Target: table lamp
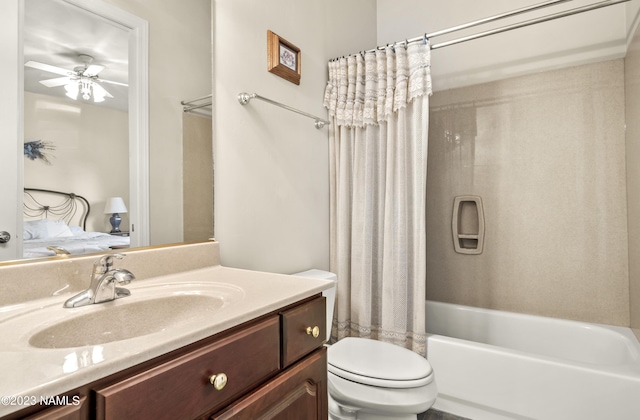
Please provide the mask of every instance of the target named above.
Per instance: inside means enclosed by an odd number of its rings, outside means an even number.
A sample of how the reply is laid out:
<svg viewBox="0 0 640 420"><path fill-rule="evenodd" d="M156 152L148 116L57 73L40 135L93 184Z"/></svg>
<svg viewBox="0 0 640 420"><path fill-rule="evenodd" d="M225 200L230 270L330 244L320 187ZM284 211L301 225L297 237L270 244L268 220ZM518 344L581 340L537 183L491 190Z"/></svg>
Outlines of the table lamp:
<svg viewBox="0 0 640 420"><path fill-rule="evenodd" d="M112 197L107 200L105 205L104 214L112 214L109 220L112 226L110 233L122 233L119 227L122 219L118 213L127 213L127 209L125 205L124 201L122 197Z"/></svg>

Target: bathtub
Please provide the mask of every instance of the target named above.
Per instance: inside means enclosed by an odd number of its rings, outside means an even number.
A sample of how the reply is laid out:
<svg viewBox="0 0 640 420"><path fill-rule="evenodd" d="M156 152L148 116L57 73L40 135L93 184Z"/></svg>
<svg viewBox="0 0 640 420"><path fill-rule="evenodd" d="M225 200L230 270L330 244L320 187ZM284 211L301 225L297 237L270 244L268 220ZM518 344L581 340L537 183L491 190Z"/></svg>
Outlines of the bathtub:
<svg viewBox="0 0 640 420"><path fill-rule="evenodd" d="M567 420L612 419L620 420L640 419L640 345L630 329L499 311L428 301L426 305L426 326L428 334L427 357L434 370L439 395L433 408L476 420L519 419Z"/></svg>

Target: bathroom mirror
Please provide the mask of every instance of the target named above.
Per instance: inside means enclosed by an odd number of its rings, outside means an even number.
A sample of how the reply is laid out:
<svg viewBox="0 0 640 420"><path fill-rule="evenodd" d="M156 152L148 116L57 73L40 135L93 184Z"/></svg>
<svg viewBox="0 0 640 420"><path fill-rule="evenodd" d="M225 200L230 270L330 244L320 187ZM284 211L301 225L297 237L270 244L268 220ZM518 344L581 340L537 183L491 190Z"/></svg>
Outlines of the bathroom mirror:
<svg viewBox="0 0 640 420"><path fill-rule="evenodd" d="M23 187L69 192L84 196L92 205L85 229L88 243L80 245L80 235L75 235L68 241L52 237L52 243L75 253L108 249L108 244L98 246L99 235L109 231L103 211L108 197L123 197L127 208L123 210L124 230L130 234L128 242L126 237L113 238L134 246L148 245L148 171L140 170L147 167L148 153L148 109L145 92L147 84L146 57L147 53L146 22L106 3L81 0L24 0L23 42L24 80L24 142L41 141L50 148L51 159L37 159L25 155L23 173ZM24 257L36 257L50 253L41 239L23 241ZM33 198L43 205L55 205L62 198L40 195ZM45 217L57 219L55 211ZM26 205L31 204L28 195Z"/></svg>
<svg viewBox="0 0 640 420"><path fill-rule="evenodd" d="M22 35L24 70L23 122L25 142L40 141L50 147L51 159L24 159L22 183L24 187L70 192L85 196L93 205L87 231L106 232L103 210L105 201L112 196L123 196L128 206L125 223L129 228L131 246L149 245L148 165L147 22L108 3L83 0L21 0L24 12ZM55 205L55 198L48 198L42 205ZM96 250L91 246L86 246L87 251ZM27 253L27 258L40 255ZM14 232L23 232L18 226Z"/></svg>
<svg viewBox="0 0 640 420"><path fill-rule="evenodd" d="M93 198L91 213L99 220L97 230L109 232L109 216L102 214L107 197L124 195L128 213L123 214L122 227L134 226L131 236L131 246L158 245L183 241L181 184L182 164L180 153L183 115L181 101L209 93L211 88L211 38L210 1L198 0L188 5L168 4L164 14L153 13L152 1L122 2L118 0L54 0L45 2L49 8L57 5L67 9L67 13L81 13L94 19L93 33L84 34L78 29L73 29L66 14L63 19L48 19L68 24L58 25L58 29L71 29L76 41L57 40L36 22L36 26L26 34L23 27L2 26L3 42L14 47L23 43L16 34L22 32L26 50L30 41L40 47L58 45L61 63L43 54L21 58L21 53L1 48L8 61L0 63L0 74L6 82L2 86L10 90L23 81L27 83L24 62L31 60L63 68L75 66L80 54L93 55L94 63L105 67L99 76L112 81L123 82L117 69L124 68L129 94L121 95L121 85L103 84L113 97L101 103L125 101L129 151L114 153L103 148L99 154L121 172L124 165L129 181L119 181L124 188L101 193L98 198ZM35 168L48 168L41 162L27 162L18 146L2 140L0 147L3 156L16 156L17 168L4 167L0 172L4 179L0 191L6 199L0 206L1 230L23 231L20 227L8 227L13 219L18 226L22 221L21 205L10 204L8 200L22 200L22 187L36 187L22 172ZM20 97L8 95L0 99L0 133L3 139L18 139L22 150L22 139L33 140L24 126L14 127L4 122L24 119L24 114L10 115L29 101L33 103L32 95L43 99L46 92L25 93ZM29 21L27 0L10 0L0 8L0 23L19 22L21 13L25 26ZM113 29L122 31L128 44L115 55L106 52L114 40ZM61 168L61 154L65 145L58 144L51 163ZM0 261L15 260L19 252L3 254L4 245L0 243ZM151 44L156 46L155 53L148 57L148 30L156 30ZM176 78L178 69L197 68L189 78ZM147 82L148 59L155 67L153 81ZM73 44L96 35L97 40L89 42L81 49ZM36 69L43 80L54 79L61 76L44 72ZM63 110L48 107L46 113L64 115ZM74 101L66 98L70 113L74 113ZM208 173L200 173L199 179L212 176L212 169L207 167ZM87 177L110 177L86 171ZM98 32L97 27L111 27L107 33ZM72 192L87 195L86 190L73 188ZM22 240L14 234L10 246ZM153 136L153 144L149 153L148 136ZM148 100L153 100L153 112L149 111ZM12 74L14 67L21 72L17 75ZM180 22L175 21L175 14L180 14ZM14 214L3 212L12 207ZM63 187L51 189L67 190Z"/></svg>

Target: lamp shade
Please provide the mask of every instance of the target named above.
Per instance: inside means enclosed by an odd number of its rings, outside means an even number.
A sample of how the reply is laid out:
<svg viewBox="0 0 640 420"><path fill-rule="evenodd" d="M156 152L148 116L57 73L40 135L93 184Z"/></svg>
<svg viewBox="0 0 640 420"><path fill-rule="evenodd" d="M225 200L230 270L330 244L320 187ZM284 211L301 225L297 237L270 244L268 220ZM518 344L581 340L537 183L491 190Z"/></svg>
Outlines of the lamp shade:
<svg viewBox="0 0 640 420"><path fill-rule="evenodd" d="M127 209L125 205L124 201L122 197L110 197L106 202L104 212L105 214L120 213L127 213Z"/></svg>

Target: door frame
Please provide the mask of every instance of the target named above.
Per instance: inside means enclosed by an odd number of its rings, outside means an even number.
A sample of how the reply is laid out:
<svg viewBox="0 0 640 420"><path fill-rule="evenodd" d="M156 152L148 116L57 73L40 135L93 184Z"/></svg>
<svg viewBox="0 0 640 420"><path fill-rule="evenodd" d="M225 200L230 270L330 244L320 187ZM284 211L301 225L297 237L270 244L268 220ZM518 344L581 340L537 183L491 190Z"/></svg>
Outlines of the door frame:
<svg viewBox="0 0 640 420"><path fill-rule="evenodd" d="M0 2L0 49L3 53L3 58L0 62L0 116L0 154L3 160L0 165L0 230L8 232L11 236L11 240L4 244L0 244L0 261L19 259L22 255L22 235L18 234L22 231L22 211L23 195L21 190L23 183L23 153L20 147L23 142L23 104L24 92L23 69L22 32L24 17L24 4L22 0Z"/></svg>

